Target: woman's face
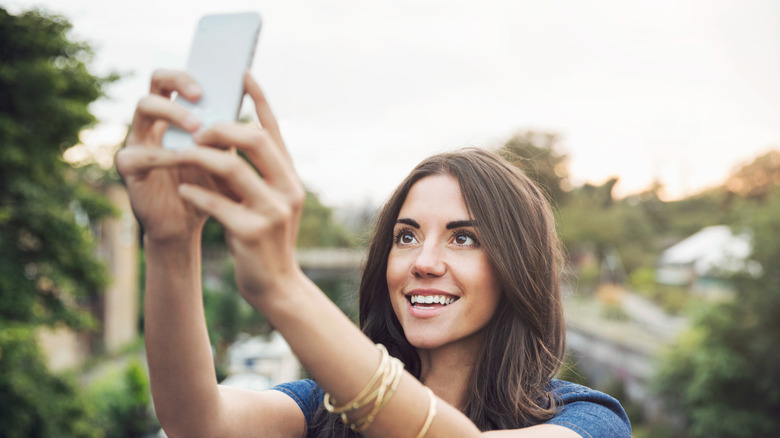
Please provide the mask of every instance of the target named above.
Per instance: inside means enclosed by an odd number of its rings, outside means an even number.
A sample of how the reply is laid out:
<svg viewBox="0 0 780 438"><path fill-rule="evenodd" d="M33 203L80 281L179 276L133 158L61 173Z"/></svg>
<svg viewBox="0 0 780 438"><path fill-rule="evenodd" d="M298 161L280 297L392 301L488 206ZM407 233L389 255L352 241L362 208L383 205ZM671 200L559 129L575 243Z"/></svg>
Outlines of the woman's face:
<svg viewBox="0 0 780 438"><path fill-rule="evenodd" d="M423 178L413 185L401 209L394 228L394 242L388 258L387 281L392 305L408 340L415 348L432 349L455 343L471 344L480 340L482 331L494 314L499 303L500 291L486 253L479 243L479 232L465 206L457 179L449 175L436 175Z"/></svg>

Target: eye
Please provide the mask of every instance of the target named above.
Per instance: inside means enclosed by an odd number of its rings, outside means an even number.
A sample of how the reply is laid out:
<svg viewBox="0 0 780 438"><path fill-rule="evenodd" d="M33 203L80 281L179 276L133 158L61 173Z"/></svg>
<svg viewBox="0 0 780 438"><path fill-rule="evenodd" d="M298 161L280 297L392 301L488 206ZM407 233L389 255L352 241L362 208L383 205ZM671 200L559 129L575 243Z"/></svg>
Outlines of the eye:
<svg viewBox="0 0 780 438"><path fill-rule="evenodd" d="M404 245L413 244L417 242L416 236L411 230L407 229L401 229L395 233L394 238L394 242L398 245Z"/></svg>
<svg viewBox="0 0 780 438"><path fill-rule="evenodd" d="M453 233L452 242L459 246L470 247L478 247L479 243L476 238L474 234L467 231L461 230Z"/></svg>
<svg viewBox="0 0 780 438"><path fill-rule="evenodd" d="M399 238L399 242L404 244L413 243L415 239L413 235L411 233L405 232L404 231Z"/></svg>

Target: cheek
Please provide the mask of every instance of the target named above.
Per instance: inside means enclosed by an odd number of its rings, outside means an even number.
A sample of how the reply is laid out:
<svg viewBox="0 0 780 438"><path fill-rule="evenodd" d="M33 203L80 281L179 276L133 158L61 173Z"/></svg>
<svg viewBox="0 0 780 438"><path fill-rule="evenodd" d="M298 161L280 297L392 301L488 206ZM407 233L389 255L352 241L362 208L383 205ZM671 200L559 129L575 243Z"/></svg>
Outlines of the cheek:
<svg viewBox="0 0 780 438"><path fill-rule="evenodd" d="M403 266L405 266L400 257L395 256L391 253L388 259L387 265L386 276L388 289L391 293L401 287L406 277L407 269Z"/></svg>
<svg viewBox="0 0 780 438"><path fill-rule="evenodd" d="M492 267L485 257L484 259L472 264L473 268L473 277L479 284L480 289L484 291L484 303L486 308L495 310L498 306L500 299L501 293L498 279L494 272Z"/></svg>
<svg viewBox="0 0 780 438"><path fill-rule="evenodd" d="M386 275L387 286L391 305L396 316L396 317L400 319L403 309L406 303L405 299L399 292L403 286L405 277L402 272L398 258L391 255L388 260Z"/></svg>

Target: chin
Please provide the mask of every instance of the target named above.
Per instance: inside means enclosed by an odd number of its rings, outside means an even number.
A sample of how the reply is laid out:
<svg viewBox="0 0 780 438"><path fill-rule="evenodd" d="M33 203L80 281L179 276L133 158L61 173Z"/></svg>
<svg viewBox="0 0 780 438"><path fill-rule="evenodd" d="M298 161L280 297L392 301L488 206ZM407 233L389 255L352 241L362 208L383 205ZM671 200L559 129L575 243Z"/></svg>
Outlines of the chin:
<svg viewBox="0 0 780 438"><path fill-rule="evenodd" d="M441 346L442 344L440 343L432 342L429 340L418 342L416 342L412 340L409 340L410 344L417 349L421 349L426 350L434 349Z"/></svg>
<svg viewBox="0 0 780 438"><path fill-rule="evenodd" d="M415 335L409 336L407 334L407 340L411 345L417 349L422 349L426 350L435 349L443 346L447 344L450 340L447 340L428 335L420 334L416 336Z"/></svg>

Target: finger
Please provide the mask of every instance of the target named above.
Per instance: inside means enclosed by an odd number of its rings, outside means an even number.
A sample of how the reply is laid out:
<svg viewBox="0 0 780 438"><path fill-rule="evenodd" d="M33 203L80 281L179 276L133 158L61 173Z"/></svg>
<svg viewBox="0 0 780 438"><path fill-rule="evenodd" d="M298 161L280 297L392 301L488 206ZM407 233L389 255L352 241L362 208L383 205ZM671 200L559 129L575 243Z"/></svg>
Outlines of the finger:
<svg viewBox="0 0 780 438"><path fill-rule="evenodd" d="M270 184L282 189L288 188L291 184L297 184L298 179L289 157L281 151L279 147L275 147L275 141L270 133L265 130L256 129L245 125L236 124L218 123L206 130L199 132L193 137L198 144L220 147L231 145L247 153L251 162L257 168Z"/></svg>
<svg viewBox="0 0 780 438"><path fill-rule="evenodd" d="M255 103L255 107L261 126L268 131L277 143L287 154L278 123L263 92L259 85L254 79L249 72L245 72L244 87L247 92Z"/></svg>
<svg viewBox="0 0 780 438"><path fill-rule="evenodd" d="M193 165L209 172L224 181L230 191L239 198L251 208L262 207L273 195L269 187L241 157L231 152L201 147L191 149L181 150L177 152L179 164Z"/></svg>
<svg viewBox="0 0 780 438"><path fill-rule="evenodd" d="M181 184L178 189L181 197L201 211L213 217L223 225L226 229L240 237L255 238L261 235L256 230L267 226L268 220L262 216L254 214L243 205L233 201L219 194L196 185L188 184Z"/></svg>
<svg viewBox="0 0 780 438"><path fill-rule="evenodd" d="M126 177L135 174L143 173L156 168L165 167L170 167L178 165L179 160L176 152L164 149L148 148L123 148L118 151L115 156L115 162L116 168L121 176Z"/></svg>
<svg viewBox="0 0 780 438"><path fill-rule="evenodd" d="M202 126L200 119L184 107L158 95L148 95L139 100L136 109L135 123L133 125L134 129L139 133L146 132L150 125L159 119L172 123L189 132L194 132Z"/></svg>
<svg viewBox="0 0 780 438"><path fill-rule="evenodd" d="M169 98L173 92L176 92L188 100L195 101L201 97L202 91L200 87L194 79L189 75L183 71L159 69L153 72L150 88L150 93L160 95Z"/></svg>

